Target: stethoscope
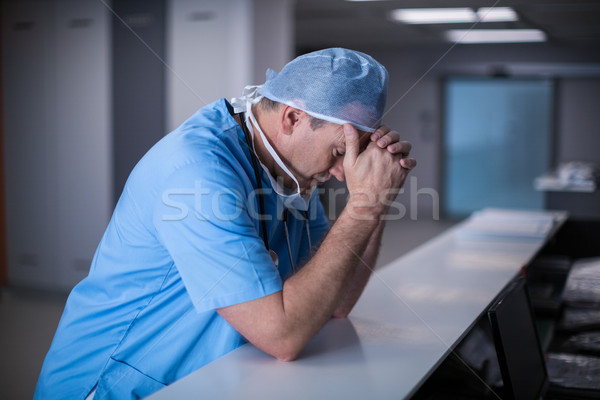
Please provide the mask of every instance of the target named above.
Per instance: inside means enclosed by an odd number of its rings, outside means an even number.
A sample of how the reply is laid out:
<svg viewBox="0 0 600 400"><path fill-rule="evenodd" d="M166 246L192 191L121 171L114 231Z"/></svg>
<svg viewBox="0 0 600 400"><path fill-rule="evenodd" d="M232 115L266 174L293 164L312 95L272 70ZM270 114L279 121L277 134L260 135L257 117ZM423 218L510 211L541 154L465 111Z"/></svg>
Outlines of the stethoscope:
<svg viewBox="0 0 600 400"><path fill-rule="evenodd" d="M260 216L264 216L265 214L262 182L258 159L253 149L254 149L251 136L245 123L245 113L239 113L241 129L244 133L251 157L258 188L258 199L260 211ZM291 250L291 245L288 224L289 213L287 208L283 210L282 218L287 245L289 259L292 271L292 274L296 272L295 264L293 258ZM277 267L278 265L278 256L269 246L266 223L265 218L261 218L262 237L266 248L269 252ZM312 243L310 235L308 211L303 211L305 219L306 229L309 249L312 249Z"/></svg>

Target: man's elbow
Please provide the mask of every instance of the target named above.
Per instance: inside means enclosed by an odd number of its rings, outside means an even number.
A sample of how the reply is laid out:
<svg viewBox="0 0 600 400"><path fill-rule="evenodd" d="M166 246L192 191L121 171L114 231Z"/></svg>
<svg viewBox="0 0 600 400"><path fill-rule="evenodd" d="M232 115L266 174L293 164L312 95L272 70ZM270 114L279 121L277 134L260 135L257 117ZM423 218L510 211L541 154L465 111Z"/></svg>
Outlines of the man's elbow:
<svg viewBox="0 0 600 400"><path fill-rule="evenodd" d="M262 349L280 361L284 362L288 362L296 360L299 356L304 346L292 343L286 343L282 341L272 348L266 349Z"/></svg>
<svg viewBox="0 0 600 400"><path fill-rule="evenodd" d="M339 319L347 318L349 314L350 313L344 312L337 312L337 311L333 313L332 318Z"/></svg>
<svg viewBox="0 0 600 400"><path fill-rule="evenodd" d="M276 360L278 360L282 362L288 362L295 361L299 356L300 352L296 352L298 353L282 353L274 356L278 359Z"/></svg>
<svg viewBox="0 0 600 400"><path fill-rule="evenodd" d="M352 307L339 307L333 312L332 317L335 318L347 318L350 313L352 309Z"/></svg>
<svg viewBox="0 0 600 400"><path fill-rule="evenodd" d="M250 340L257 348L281 361L287 362L296 360L309 340L301 338L292 331L282 331L280 330L269 334L261 335L260 340L254 341Z"/></svg>

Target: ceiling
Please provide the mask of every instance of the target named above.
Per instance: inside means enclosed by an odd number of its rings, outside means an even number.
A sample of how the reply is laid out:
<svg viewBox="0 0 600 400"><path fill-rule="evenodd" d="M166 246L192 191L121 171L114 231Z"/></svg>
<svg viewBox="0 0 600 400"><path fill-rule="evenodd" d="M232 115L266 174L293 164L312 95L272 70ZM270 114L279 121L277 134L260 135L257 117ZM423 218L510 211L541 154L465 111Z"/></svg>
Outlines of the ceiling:
<svg viewBox="0 0 600 400"><path fill-rule="evenodd" d="M296 0L296 42L299 49L309 49L332 46L353 47L432 45L443 43L443 32L448 28L467 29L472 27L473 23L465 24L408 25L390 21L386 16L389 11L398 8L412 8L471 7L476 9L480 7L511 7L518 13L519 21L511 22L477 23L476 28L530 28L540 29L546 33L549 44L564 47L582 47L600 51L600 0L491 0L487 1L463 0L388 0L361 2L352 2L341 0Z"/></svg>

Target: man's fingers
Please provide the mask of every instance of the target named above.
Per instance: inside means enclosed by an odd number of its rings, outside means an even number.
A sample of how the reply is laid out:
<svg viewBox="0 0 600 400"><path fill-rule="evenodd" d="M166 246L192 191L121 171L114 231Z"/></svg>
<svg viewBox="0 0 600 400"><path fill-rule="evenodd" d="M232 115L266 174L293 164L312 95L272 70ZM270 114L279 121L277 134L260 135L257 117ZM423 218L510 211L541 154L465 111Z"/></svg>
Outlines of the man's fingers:
<svg viewBox="0 0 600 400"><path fill-rule="evenodd" d="M400 134L396 131L389 131L378 140L377 141L377 145L381 148L385 148L391 144L393 144L399 141L400 139Z"/></svg>
<svg viewBox="0 0 600 400"><path fill-rule="evenodd" d="M415 159L411 158L401 158L399 162L401 167L406 169L411 170L416 167L417 163Z"/></svg>
<svg viewBox="0 0 600 400"><path fill-rule="evenodd" d="M392 143L391 145L387 146L387 150L393 154L401 154L405 157L409 155L412 148L412 144L410 142L406 141L401 141L396 143Z"/></svg>
<svg viewBox="0 0 600 400"><path fill-rule="evenodd" d="M359 133L353 125L347 123L343 125L343 129L345 137L345 154L343 162L344 166L350 166L354 165L358 156L360 148L359 139Z"/></svg>
<svg viewBox="0 0 600 400"><path fill-rule="evenodd" d="M388 135L386 134L392 130L388 127L384 125L381 125L376 131L371 134L370 138L373 142L378 140L386 135Z"/></svg>

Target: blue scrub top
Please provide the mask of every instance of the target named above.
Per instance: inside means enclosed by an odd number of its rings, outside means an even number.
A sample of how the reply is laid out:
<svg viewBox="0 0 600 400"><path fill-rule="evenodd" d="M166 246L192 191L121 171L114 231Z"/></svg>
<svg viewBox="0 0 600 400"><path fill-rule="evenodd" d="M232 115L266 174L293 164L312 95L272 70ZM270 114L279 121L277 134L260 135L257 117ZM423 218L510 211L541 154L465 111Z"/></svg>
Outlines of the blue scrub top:
<svg viewBox="0 0 600 400"><path fill-rule="evenodd" d="M123 399L144 397L244 344L245 340L214 309L259 298L282 290L282 281L291 275L283 223L280 217L284 207L261 168L269 246L279 255L279 269L275 266L263 242L256 189L257 185L248 147L242 130L230 114L230 105L222 99L200 109L178 128L159 141L142 159L132 171L93 259L89 275L72 290L52 344L45 360L35 393L35 398L83 399L96 386L95 399ZM301 215L291 212L288 222L292 253L297 265L309 255L306 224ZM329 226L316 192L311 198L309 212L310 235L314 244L324 235Z"/></svg>

